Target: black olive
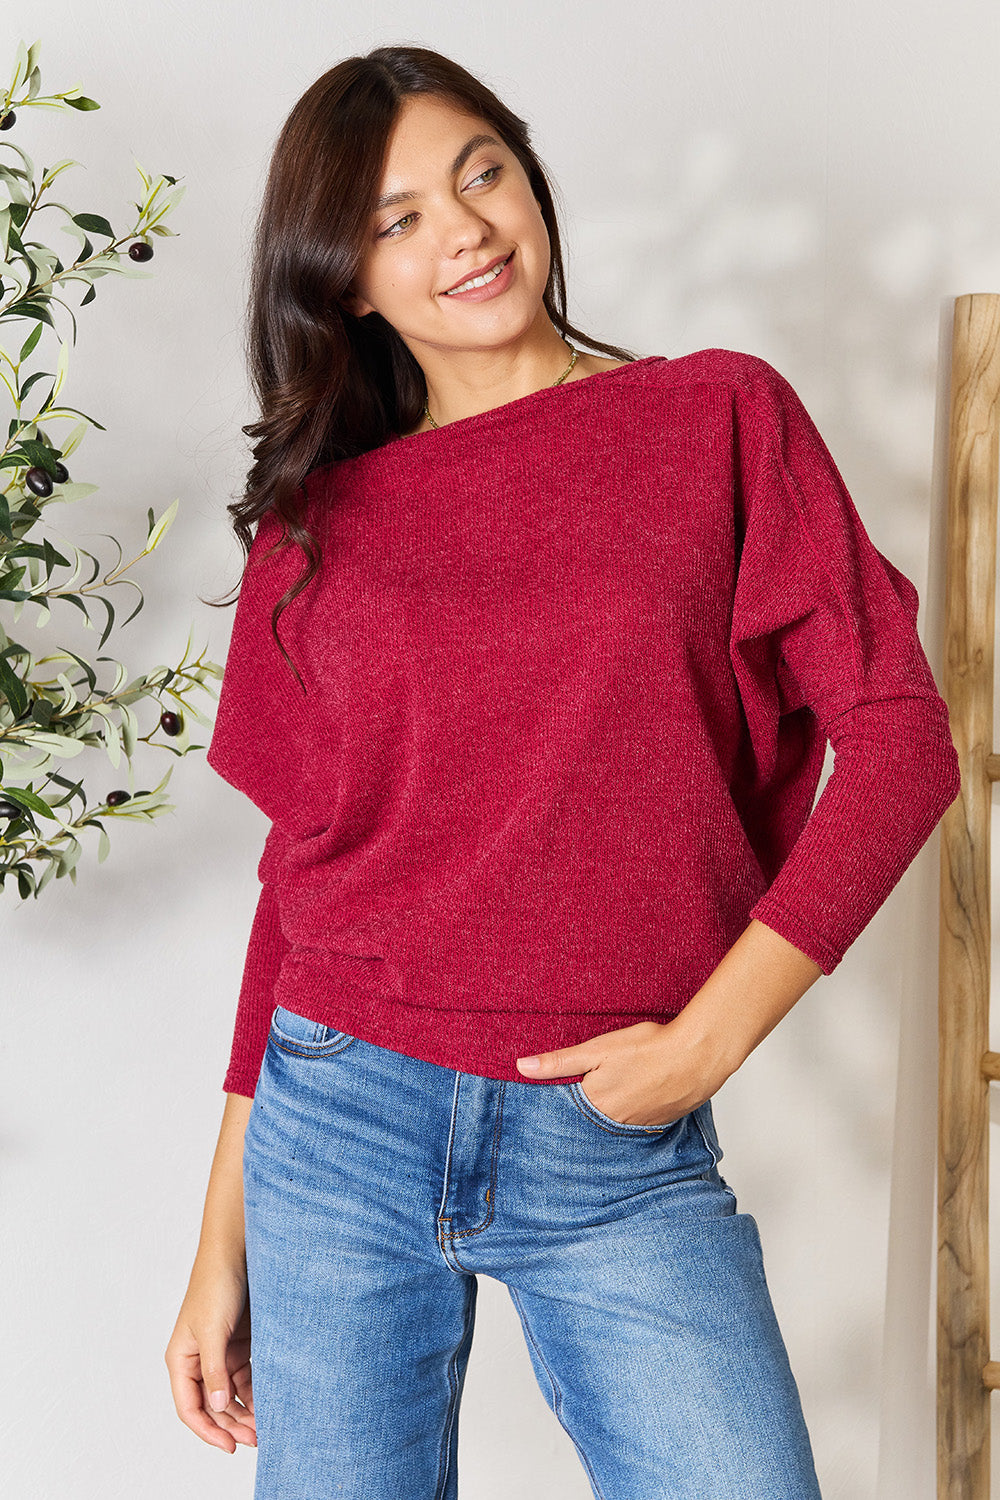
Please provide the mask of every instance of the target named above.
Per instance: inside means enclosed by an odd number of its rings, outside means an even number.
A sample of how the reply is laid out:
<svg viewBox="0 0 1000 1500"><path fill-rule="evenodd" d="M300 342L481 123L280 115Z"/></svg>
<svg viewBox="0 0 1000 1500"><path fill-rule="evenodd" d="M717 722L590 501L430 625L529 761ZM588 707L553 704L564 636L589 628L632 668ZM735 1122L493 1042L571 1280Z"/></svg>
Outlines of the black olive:
<svg viewBox="0 0 1000 1500"><path fill-rule="evenodd" d="M131 259L138 262L145 262L152 258L154 253L152 245L145 241L138 240L129 246L128 253Z"/></svg>
<svg viewBox="0 0 1000 1500"><path fill-rule="evenodd" d="M38 497L47 498L53 491L53 480L48 471L41 467L33 466L27 470L25 477L25 483L28 489Z"/></svg>

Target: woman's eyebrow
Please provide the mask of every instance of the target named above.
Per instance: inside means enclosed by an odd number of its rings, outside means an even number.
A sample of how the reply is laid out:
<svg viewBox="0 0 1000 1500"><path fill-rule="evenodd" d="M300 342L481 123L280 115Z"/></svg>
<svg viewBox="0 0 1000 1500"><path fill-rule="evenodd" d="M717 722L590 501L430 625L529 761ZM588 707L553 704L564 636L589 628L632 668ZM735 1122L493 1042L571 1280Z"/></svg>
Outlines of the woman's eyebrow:
<svg viewBox="0 0 1000 1500"><path fill-rule="evenodd" d="M451 165L449 174L453 175L459 171L471 154L482 146L491 145L502 148L502 143L490 134L478 134L469 139L461 149ZM411 200L419 195L412 190L403 190L397 192L383 195L377 200L373 211L377 212L387 207Z"/></svg>

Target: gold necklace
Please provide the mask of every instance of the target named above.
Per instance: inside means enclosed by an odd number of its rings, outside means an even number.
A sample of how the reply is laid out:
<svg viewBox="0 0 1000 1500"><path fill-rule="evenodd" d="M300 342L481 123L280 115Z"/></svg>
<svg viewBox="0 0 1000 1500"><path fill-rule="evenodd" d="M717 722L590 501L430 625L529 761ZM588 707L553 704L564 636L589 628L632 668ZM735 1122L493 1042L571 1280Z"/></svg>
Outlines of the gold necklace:
<svg viewBox="0 0 1000 1500"><path fill-rule="evenodd" d="M562 373L551 385L557 385L565 380L575 365L579 351L563 340L567 347L572 350L572 356L566 368ZM439 429L439 425L430 414L428 407L428 397L425 396L423 412L424 417L429 420L433 428Z"/></svg>

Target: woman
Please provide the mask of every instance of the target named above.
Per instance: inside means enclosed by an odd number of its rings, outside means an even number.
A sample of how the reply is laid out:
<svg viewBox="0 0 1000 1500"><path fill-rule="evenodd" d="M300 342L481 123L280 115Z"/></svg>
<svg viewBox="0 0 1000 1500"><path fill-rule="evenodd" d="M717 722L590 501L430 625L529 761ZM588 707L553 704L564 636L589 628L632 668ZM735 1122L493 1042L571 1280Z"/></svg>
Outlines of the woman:
<svg viewBox="0 0 1000 1500"><path fill-rule="evenodd" d="M586 337L567 322L560 244L550 191L524 124L463 69L425 48L385 47L333 67L295 105L275 149L258 230L251 308L251 362L263 413L245 498L230 508L248 555L208 760L270 818L200 1245L166 1358L179 1417L210 1445L258 1444L256 1496L444 1500L457 1494L457 1414L473 1327L478 1271L508 1284L541 1388L603 1500L811 1500L820 1493L798 1393L769 1297L757 1227L722 1176L710 1098L821 974L831 972L905 870L959 789L947 716L916 633L917 591L871 543L822 440L788 383L762 360L721 350L645 358ZM813 809L827 739L836 763Z"/></svg>

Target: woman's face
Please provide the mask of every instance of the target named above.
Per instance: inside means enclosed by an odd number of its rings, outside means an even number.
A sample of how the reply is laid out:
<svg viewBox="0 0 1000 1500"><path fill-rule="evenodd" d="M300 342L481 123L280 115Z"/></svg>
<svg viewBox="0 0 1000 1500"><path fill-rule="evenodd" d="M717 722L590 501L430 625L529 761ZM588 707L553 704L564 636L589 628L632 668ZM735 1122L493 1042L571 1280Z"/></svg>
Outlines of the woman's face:
<svg viewBox="0 0 1000 1500"><path fill-rule="evenodd" d="M397 199L376 209L371 222L369 244L345 301L359 318L374 309L392 325L419 361L423 346L447 351L487 349L524 335L538 317L550 265L549 235L523 166L488 123L431 94L405 97L390 139L379 194ZM447 295L448 290L504 257L513 257L496 281L466 297Z"/></svg>

